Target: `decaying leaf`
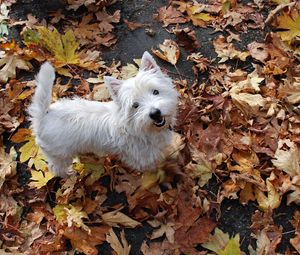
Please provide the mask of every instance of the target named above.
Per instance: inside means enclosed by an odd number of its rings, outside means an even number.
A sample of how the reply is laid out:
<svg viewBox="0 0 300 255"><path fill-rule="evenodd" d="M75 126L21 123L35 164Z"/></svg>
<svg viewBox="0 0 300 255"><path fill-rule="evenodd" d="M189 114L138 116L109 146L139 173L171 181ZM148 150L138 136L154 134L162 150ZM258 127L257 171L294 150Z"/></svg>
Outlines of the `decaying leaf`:
<svg viewBox="0 0 300 255"><path fill-rule="evenodd" d="M106 239L106 235L109 231L112 228L108 226L100 226L98 227L90 227L90 231L89 232L79 229L75 227L69 227L64 230L63 235L69 239L70 239L72 245L75 249L88 255L97 255L98 253L98 249L97 251L96 245L102 244Z"/></svg>
<svg viewBox="0 0 300 255"><path fill-rule="evenodd" d="M120 235L121 242L118 238L114 231L111 229L109 232L109 233L106 238L106 241L110 244L112 248L116 253L118 255L129 255L131 249L131 245L129 245L125 237L125 234L123 230Z"/></svg>
<svg viewBox="0 0 300 255"><path fill-rule="evenodd" d="M260 208L265 211L269 210L270 208L273 209L277 208L280 204L281 200L281 197L279 193L271 182L271 180L275 177L273 173L272 173L270 177L266 180L267 192L266 196L263 191L262 191L258 188L256 188L255 192L255 196L259 205Z"/></svg>
<svg viewBox="0 0 300 255"><path fill-rule="evenodd" d="M176 8L172 7L173 6L165 7L166 6L159 8L159 14L158 12L157 19L162 22L163 22L165 27L171 24L185 23L188 20L180 13L182 12L177 11Z"/></svg>
<svg viewBox="0 0 300 255"><path fill-rule="evenodd" d="M213 41L214 47L217 54L220 59L219 63L222 63L228 60L229 59L240 59L241 61L245 61L248 56L250 55L249 52L242 52L236 49L235 48L232 43L227 43L224 36L219 36L218 38Z"/></svg>
<svg viewBox="0 0 300 255"><path fill-rule="evenodd" d="M101 216L104 222L108 225L116 227L120 225L130 228L134 228L137 226L141 225L141 223L137 222L118 210L117 210L115 211L114 211L102 214Z"/></svg>
<svg viewBox="0 0 300 255"><path fill-rule="evenodd" d="M17 165L15 160L17 155L16 152L13 147L12 147L9 154L5 153L4 148L0 148L0 190L6 178L7 177L12 176L16 174L16 167Z"/></svg>
<svg viewBox="0 0 300 255"><path fill-rule="evenodd" d="M177 62L180 56L180 51L179 47L176 42L167 39L163 42L164 43L159 45L159 50L152 50L153 53L160 58L174 65L176 65Z"/></svg>
<svg viewBox="0 0 300 255"><path fill-rule="evenodd" d="M274 166L290 175L292 177L293 177L300 174L300 164L299 159L300 157L299 150L296 144L291 141L292 140L286 139L280 139L278 142L278 147L275 153L274 158L272 162Z"/></svg>

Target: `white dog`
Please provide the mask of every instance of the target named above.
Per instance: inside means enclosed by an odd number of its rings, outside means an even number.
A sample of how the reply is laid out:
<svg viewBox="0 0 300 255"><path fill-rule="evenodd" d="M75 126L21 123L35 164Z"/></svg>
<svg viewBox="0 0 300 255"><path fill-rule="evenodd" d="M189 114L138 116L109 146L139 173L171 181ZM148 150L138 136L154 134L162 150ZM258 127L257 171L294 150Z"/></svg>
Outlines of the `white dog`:
<svg viewBox="0 0 300 255"><path fill-rule="evenodd" d="M47 62L42 65L37 77L37 88L32 103L29 108L33 131L36 138L36 143L40 146L48 161L49 169L56 175L64 177L71 173L72 158L77 155L92 152L98 155L115 154L128 166L141 171L154 169L157 163L163 159L163 151L171 141L172 133L169 128L175 123L178 98L178 94L169 77L162 72L150 54L146 51L142 57L140 70L136 76L124 81L111 77L104 77L104 82L108 88L113 101L109 102L101 102L85 100L80 98L63 99L51 104L52 88L55 77L55 69Z"/></svg>

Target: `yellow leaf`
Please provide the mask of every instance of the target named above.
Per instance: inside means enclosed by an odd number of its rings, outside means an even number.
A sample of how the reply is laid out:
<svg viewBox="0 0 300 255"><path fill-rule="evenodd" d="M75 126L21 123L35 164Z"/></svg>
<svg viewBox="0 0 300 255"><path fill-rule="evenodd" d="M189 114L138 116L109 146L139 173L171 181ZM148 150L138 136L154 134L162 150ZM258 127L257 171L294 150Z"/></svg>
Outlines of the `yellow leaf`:
<svg viewBox="0 0 300 255"><path fill-rule="evenodd" d="M81 210L81 208L74 207L73 205L69 204L68 205L64 204L65 205L57 205L53 208L53 212L55 216L57 221L62 225L66 223L67 223L68 227L72 227L73 226L82 228L88 232L90 231L89 227L84 224L82 220L84 218L88 219L87 213L86 212Z"/></svg>
<svg viewBox="0 0 300 255"><path fill-rule="evenodd" d="M214 235L210 235L209 240L210 241L202 245L203 247L212 251L219 255L240 255L241 251L239 245L240 237L238 233L235 237L232 237L230 239L228 234L221 231L220 229L216 228L215 231Z"/></svg>
<svg viewBox="0 0 300 255"><path fill-rule="evenodd" d="M192 6L188 6L186 10L188 15L190 18L193 24L193 25L202 27L206 26L207 22L208 22L214 19L209 13L204 13L200 11L202 11L202 7L201 6L194 5Z"/></svg>
<svg viewBox="0 0 300 255"><path fill-rule="evenodd" d="M53 31L50 30L44 27L40 27L39 26L38 31L39 32L44 45L54 56L57 62L58 62L57 66L63 66L69 64L78 64L79 62L79 57L76 53L77 48L78 50L79 44L76 39L73 32L71 30L67 31L64 35L61 35L54 27Z"/></svg>
<svg viewBox="0 0 300 255"><path fill-rule="evenodd" d="M241 253L241 251L239 245L239 235L234 236L236 237L230 239L224 249L224 250L219 251L218 255L240 255Z"/></svg>
<svg viewBox="0 0 300 255"><path fill-rule="evenodd" d="M282 40L290 42L298 37L300 37L300 12L295 9L291 10L290 13L286 12L285 12L280 16L278 18L278 28L286 30L287 31L282 31L278 32Z"/></svg>
<svg viewBox="0 0 300 255"><path fill-rule="evenodd" d="M38 145L35 144L35 141L33 137L31 137L30 140L19 149L20 155L20 162L23 163L27 161L31 158L35 157L37 154L39 149Z"/></svg>
<svg viewBox="0 0 300 255"><path fill-rule="evenodd" d="M210 21L214 19L210 14L206 13L196 13L198 14L194 14L193 17L197 19L200 19L204 21Z"/></svg>
<svg viewBox="0 0 300 255"><path fill-rule="evenodd" d="M67 217L67 213L65 209L68 205L61 205L60 204L56 205L53 209L53 213L55 217L59 224L63 225L66 221Z"/></svg>
<svg viewBox="0 0 300 255"><path fill-rule="evenodd" d="M32 181L29 184L30 187L39 189L45 186L48 182L50 180L54 177L52 173L48 172L38 171L31 171L31 175L32 175L30 179Z"/></svg>
<svg viewBox="0 0 300 255"><path fill-rule="evenodd" d="M279 5L282 4L286 4L290 3L290 0L273 0L271 1Z"/></svg>

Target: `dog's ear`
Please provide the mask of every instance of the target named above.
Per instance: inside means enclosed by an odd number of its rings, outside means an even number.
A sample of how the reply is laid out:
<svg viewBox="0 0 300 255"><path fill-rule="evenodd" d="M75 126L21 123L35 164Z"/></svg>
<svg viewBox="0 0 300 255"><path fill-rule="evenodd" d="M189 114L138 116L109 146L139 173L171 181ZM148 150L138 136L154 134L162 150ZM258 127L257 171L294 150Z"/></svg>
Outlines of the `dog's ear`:
<svg viewBox="0 0 300 255"><path fill-rule="evenodd" d="M110 76L104 76L104 82L108 89L111 96L113 100L116 100L118 96L118 92L121 86L123 81Z"/></svg>
<svg viewBox="0 0 300 255"><path fill-rule="evenodd" d="M149 53L148 51L145 51L142 57L141 61L141 65L140 69L147 71L151 70L158 71L160 70L159 66L157 64L154 59Z"/></svg>

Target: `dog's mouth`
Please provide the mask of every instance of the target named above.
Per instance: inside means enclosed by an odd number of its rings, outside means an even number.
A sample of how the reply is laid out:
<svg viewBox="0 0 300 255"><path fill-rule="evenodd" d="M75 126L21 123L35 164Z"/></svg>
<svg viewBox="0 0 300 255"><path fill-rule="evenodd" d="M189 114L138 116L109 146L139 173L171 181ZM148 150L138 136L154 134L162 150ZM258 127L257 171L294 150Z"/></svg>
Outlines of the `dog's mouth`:
<svg viewBox="0 0 300 255"><path fill-rule="evenodd" d="M164 117L162 117L158 120L156 120L153 122L156 127L163 127L166 123L166 121Z"/></svg>

